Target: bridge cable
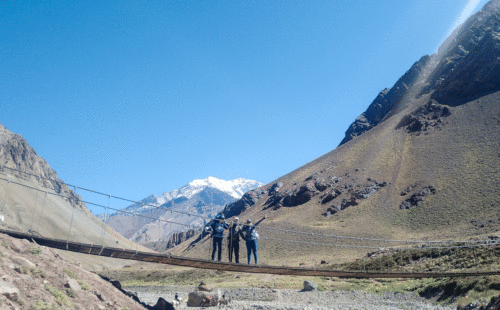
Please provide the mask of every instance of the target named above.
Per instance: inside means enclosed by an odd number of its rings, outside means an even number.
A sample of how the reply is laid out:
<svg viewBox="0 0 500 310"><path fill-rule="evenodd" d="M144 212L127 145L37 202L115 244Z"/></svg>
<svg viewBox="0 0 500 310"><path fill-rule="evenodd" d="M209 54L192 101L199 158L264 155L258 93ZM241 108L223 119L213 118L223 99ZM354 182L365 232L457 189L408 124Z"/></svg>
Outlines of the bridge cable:
<svg viewBox="0 0 500 310"><path fill-rule="evenodd" d="M73 220L74 216L75 206L72 205L70 201L70 205L72 208L72 214L70 224L68 230L68 235L67 240L66 247L68 250L68 245L71 233L72 226L73 224ZM76 188L74 188L75 192L75 196L76 194ZM76 206L76 203L73 199L73 202Z"/></svg>
<svg viewBox="0 0 500 310"><path fill-rule="evenodd" d="M7 195L9 187L9 185L11 181L9 180L5 180L6 182L8 181L5 191L4 195L4 199L2 208L2 212L3 214L6 210L5 207ZM3 171L3 167L2 165L2 169Z"/></svg>
<svg viewBox="0 0 500 310"><path fill-rule="evenodd" d="M36 212L36 208L38 199L38 191L36 191L36 195L34 208L33 213L32 219L30 227L31 232L32 231L34 220Z"/></svg>
<svg viewBox="0 0 500 310"><path fill-rule="evenodd" d="M42 205L42 209L40 213L40 217L38 223L36 232L40 234L39 230L41 221L43 214L43 213L45 206L47 194L47 192L45 192L44 199Z"/></svg>
<svg viewBox="0 0 500 310"><path fill-rule="evenodd" d="M474 240L466 242L461 242L469 245L459 246L445 246L446 242L448 245L455 243L459 244L459 242L447 241L448 242L436 241L427 241L428 247L429 250L436 249L438 250L439 260L441 257L441 250L447 249L450 250L454 248L456 249L463 248L472 248L473 252L474 260L477 260L475 253L475 248L481 246L486 246L489 244L483 244L483 242L491 243L493 246L497 246L498 242L494 241L484 240ZM377 247L358 246L354 246L331 244L324 244L312 242L296 241L294 240L284 239L268 238L271 239L293 243L307 243L315 245L332 245L338 247L338 246L352 248L379 248ZM110 200L111 196L108 194L108 206L104 206L92 203L88 203L97 206L106 208L106 215L108 215L107 208L111 209L123 212L123 211L112 208L109 207ZM401 246L397 247L390 247L389 250L400 251L401 257L403 256L403 251L406 249ZM13 182L12 183L29 188L36 190L37 192L43 190L36 188L12 181ZM65 196L60 194L54 194L50 194L74 200L74 198ZM104 236L105 232L103 229L103 239L102 237L103 246L101 249L101 254L104 247ZM441 243L437 245L439 246L430 247L431 242L434 243ZM359 241L365 240L365 238L350 238ZM146 217L132 212L126 212L137 216ZM6 179L0 178L8 182L8 186L11 182L11 181ZM161 221L165 221L160 217L156 220ZM406 241L405 244L409 244L413 242ZM178 224L191 227L191 226L179 223ZM4 200L4 207L5 205L6 197ZM172 221L167 221L170 223L175 223ZM284 231L288 233L288 229ZM387 242L388 240L380 239L383 240ZM401 258L402 263L404 258ZM69 238L66 243L68 244ZM45 204L45 198L44 200L44 206ZM72 226L70 224L70 229ZM408 250L413 248L409 248Z"/></svg>
<svg viewBox="0 0 500 310"><path fill-rule="evenodd" d="M107 194L93 190L82 187L77 186L67 183L46 178L17 169L15 169L3 166L3 167L8 169L44 179L68 186L81 189L90 192L120 200L148 206L159 209L169 210L177 213L190 216L199 217L203 219L213 220L213 219L195 214L180 211L169 208L147 204L140 202L116 196ZM417 244L427 242L436 243L440 243L443 241L430 241L408 240L394 240L388 239L368 238L364 238L344 236L333 235L323 234L316 234L317 236L328 237L332 237L344 239L358 240L363 239L369 241L374 241L383 242L381 241L396 243L400 243L404 242L409 243L413 243ZM303 234L307 235L311 233L301 231L293 230L288 230L277 228L264 226L260 226L260 228L265 229L279 231L283 231L292 233ZM463 243L472 241L455 241ZM111 209L117 211L120 209ZM190 226L188 225L182 225L185 226Z"/></svg>
<svg viewBox="0 0 500 310"><path fill-rule="evenodd" d="M155 218L150 217L128 211L125 211L85 201L82 202L99 207L103 208L107 208L112 210L126 213L145 218L167 222L188 227L192 227L186 224L163 220L161 217ZM358 248L374 249L378 249L380 247L358 246L351 246L341 245L341 247ZM316 245L316 243L296 241L285 239L267 238L271 240L273 239L287 242L291 242L308 243ZM12 181L9 182L39 191L42 191L39 189ZM453 241L453 243L468 243L481 242L483 241ZM453 248L451 247L435 246L437 247L428 247L428 249L434 249ZM367 238L359 238L349 237L350 239L359 240L374 240ZM424 241L429 244L432 243L444 243L441 241ZM472 247L474 248L481 245L471 245L467 246L454 246L457 247ZM397 249L402 250L404 249L400 246L396 247L390 247L390 249ZM59 196L65 198L71 198L63 195L51 193L53 195ZM377 239L386 242L391 241L395 240ZM108 195L108 204L111 197L111 195ZM321 243L317 245L333 245L331 244L323 244ZM342 238L340 236L331 235L337 238ZM416 241L409 241L408 243L413 243ZM321 236L324 234L315 234ZM282 230L284 231L289 232L289 230ZM0 179L10 181L2 178L1 178ZM497 245L496 241L494 244Z"/></svg>
<svg viewBox="0 0 500 310"><path fill-rule="evenodd" d="M199 217L203 219L213 220L213 219L188 212L184 212L163 207L144 203L108 194L78 186L67 183L46 178L39 176L37 177L68 186L81 189L90 192L124 201L131 202L135 204L140 204L148 206L159 209L169 210L177 213L190 216ZM417 243L421 243L425 241L418 241L396 240L385 239L369 238L364 238L344 236L321 234L317 234L318 236L329 237L334 237L344 239L350 239L355 240L364 239L370 241L377 241L379 242L384 241L396 243L406 242ZM260 228L278 231L283 231L300 234L310 234L307 232L300 231L294 230L288 230L277 228L264 226L260 226ZM38 176L18 169L9 168L4 166L4 168L23 173L33 176ZM435 243L440 243L440 241L429 241ZM463 242L468 242L466 241L460 241Z"/></svg>

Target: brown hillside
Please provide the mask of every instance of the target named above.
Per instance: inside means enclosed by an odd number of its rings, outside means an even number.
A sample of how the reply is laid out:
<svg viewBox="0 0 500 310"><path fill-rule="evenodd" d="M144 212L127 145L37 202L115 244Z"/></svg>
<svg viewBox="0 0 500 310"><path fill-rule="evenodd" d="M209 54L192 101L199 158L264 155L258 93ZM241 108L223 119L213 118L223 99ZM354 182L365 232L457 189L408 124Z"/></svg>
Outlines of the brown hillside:
<svg viewBox="0 0 500 310"><path fill-rule="evenodd" d="M60 252L49 248L39 246L26 240L15 239L0 233L0 292L0 309L116 309L146 309L96 274L83 269L78 265L65 260L61 257Z"/></svg>
<svg viewBox="0 0 500 310"><path fill-rule="evenodd" d="M412 85L404 85L408 90L392 101L377 100L373 104L391 104L391 109L376 117L382 120L372 128L366 127L352 136L335 150L278 179L261 188L249 192L240 200L228 206L223 213L228 217L238 216L243 220L249 218L256 220L267 214L260 230L259 250L262 264L319 264L321 260L334 261L350 260L369 251L353 248L338 248L323 244L390 246L381 242L364 243L360 241L317 235L327 235L406 240L462 240L500 232L500 93L496 64L500 56L500 23L496 22L500 7L500 1L495 0L471 18L448 39L438 54L431 56L416 78L410 69ZM189 240L172 251L176 254L208 258L210 242L198 238L198 242ZM478 87L477 94L472 87L463 88L474 77L474 83L488 83L487 87ZM312 233L308 235L274 230L265 228L295 230ZM444 95L458 88L463 90L462 97ZM310 243L284 242L284 239Z"/></svg>
<svg viewBox="0 0 500 310"><path fill-rule="evenodd" d="M95 244L104 244L108 246L136 249L137 245L105 225L89 211L79 195L66 186L44 159L39 156L36 152L21 135L13 133L0 123L0 215L4 215L4 228L37 234L48 237ZM116 261L93 257L85 257L79 254L71 253L66 253L67 257L83 263L87 268L98 268L102 265L115 265ZM23 171L28 173L22 173L15 170Z"/></svg>

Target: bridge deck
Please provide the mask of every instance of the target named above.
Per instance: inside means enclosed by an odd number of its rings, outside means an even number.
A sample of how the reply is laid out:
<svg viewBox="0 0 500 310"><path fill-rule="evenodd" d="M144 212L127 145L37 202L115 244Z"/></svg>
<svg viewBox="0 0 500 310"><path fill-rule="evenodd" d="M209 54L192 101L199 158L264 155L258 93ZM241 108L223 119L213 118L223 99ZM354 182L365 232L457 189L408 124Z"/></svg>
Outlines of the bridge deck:
<svg viewBox="0 0 500 310"><path fill-rule="evenodd" d="M396 271L388 272L358 271L348 271L292 267L282 266L254 265L240 264L225 262L219 262L203 259L174 256L166 254L152 253L114 248L82 243L70 242L63 240L36 236L26 233L9 230L0 229L0 233L8 235L15 238L32 240L40 245L58 249L87 254L131 260L183 266L196 268L211 269L239 272L272 274L285 275L314 276L320 276L346 278L427 278L450 277L478 276L491 275L500 275L500 270L493 271L445 272L400 272Z"/></svg>

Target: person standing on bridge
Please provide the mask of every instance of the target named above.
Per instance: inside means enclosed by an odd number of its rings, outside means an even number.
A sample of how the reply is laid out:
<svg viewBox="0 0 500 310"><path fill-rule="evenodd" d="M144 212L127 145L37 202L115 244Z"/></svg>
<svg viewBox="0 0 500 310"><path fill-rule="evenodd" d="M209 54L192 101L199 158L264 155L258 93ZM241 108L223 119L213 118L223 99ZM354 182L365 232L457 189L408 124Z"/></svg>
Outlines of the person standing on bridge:
<svg viewBox="0 0 500 310"><path fill-rule="evenodd" d="M217 215L214 221L209 226L204 229L208 230L212 230L213 247L212 254L212 260L215 260L215 253L217 249L218 251L218 261L221 261L222 257L222 244L224 236L224 230L229 228L229 227L224 221L224 215L220 214L222 215Z"/></svg>
<svg viewBox="0 0 500 310"><path fill-rule="evenodd" d="M239 264L239 247L241 227L239 223L238 224L239 218L235 216L232 223L229 228L228 242L229 258L229 262L232 262L233 251L234 252L235 258L235 262Z"/></svg>
<svg viewBox="0 0 500 310"><path fill-rule="evenodd" d="M245 239L246 243L247 251L247 259L249 265L251 262L251 253L253 252L255 264L258 264L257 247L257 240L259 236L256 230L256 226L260 224L267 216L267 215L260 220L255 224L253 226L251 219L248 219L243 227L241 231L241 236Z"/></svg>

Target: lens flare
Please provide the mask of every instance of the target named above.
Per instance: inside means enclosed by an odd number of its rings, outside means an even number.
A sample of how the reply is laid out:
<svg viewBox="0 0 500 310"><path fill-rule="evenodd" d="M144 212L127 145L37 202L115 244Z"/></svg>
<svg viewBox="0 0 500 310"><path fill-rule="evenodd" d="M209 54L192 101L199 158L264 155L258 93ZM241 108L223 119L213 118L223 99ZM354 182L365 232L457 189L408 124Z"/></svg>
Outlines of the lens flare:
<svg viewBox="0 0 500 310"><path fill-rule="evenodd" d="M474 11L479 4L481 0L469 0L469 1L466 6L462 11L461 14L455 23L453 28L455 28L464 22Z"/></svg>

